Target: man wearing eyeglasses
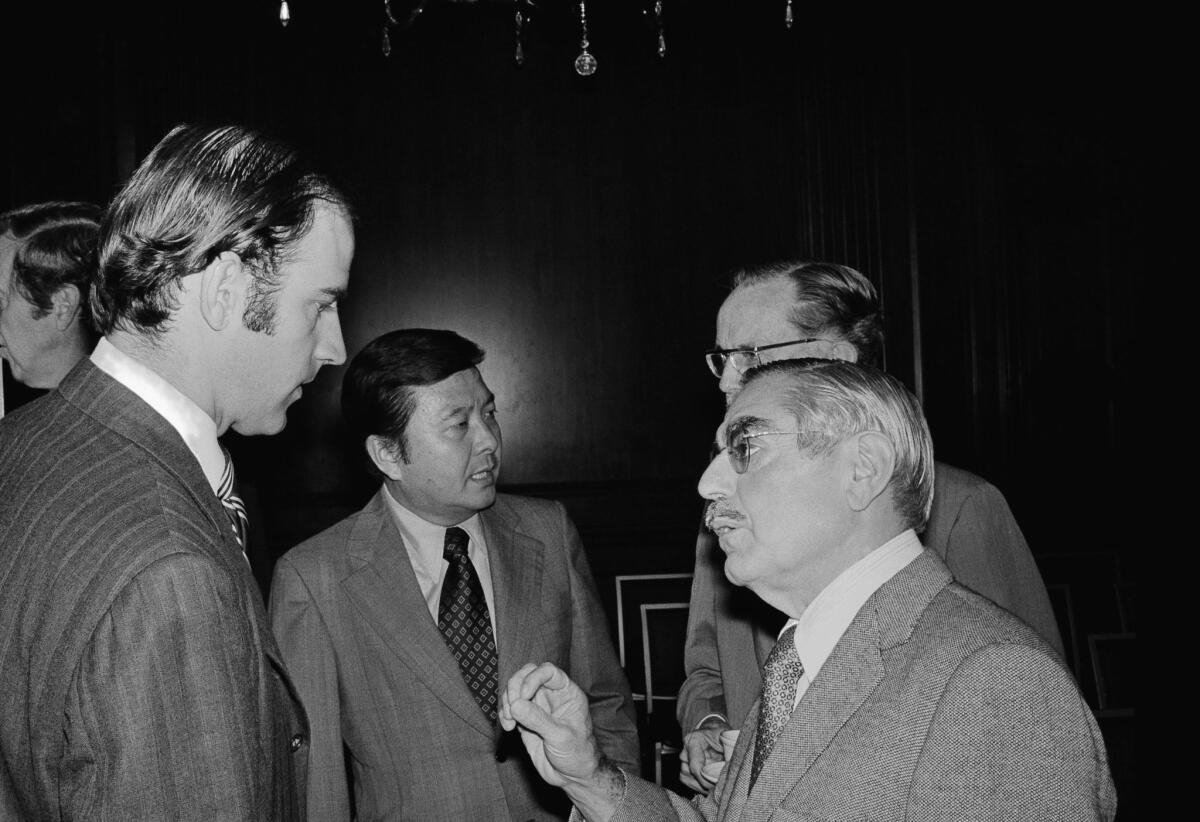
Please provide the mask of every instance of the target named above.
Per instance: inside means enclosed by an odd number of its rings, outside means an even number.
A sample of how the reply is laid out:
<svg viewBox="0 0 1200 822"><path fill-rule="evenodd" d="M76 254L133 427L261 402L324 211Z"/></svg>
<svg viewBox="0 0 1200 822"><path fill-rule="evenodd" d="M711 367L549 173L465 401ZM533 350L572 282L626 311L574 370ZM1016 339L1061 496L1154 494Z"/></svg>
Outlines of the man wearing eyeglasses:
<svg viewBox="0 0 1200 822"><path fill-rule="evenodd" d="M805 357L842 360L878 367L883 359L884 333L877 295L871 283L858 271L843 265L814 262L777 264L739 271L717 317L717 347L705 356L729 403L737 395L748 371L755 366L784 359ZM680 691L677 713L684 735L680 777L692 790L711 791L725 759L723 750L759 693L762 669L784 619L780 612L727 581L729 566L711 533L703 529L698 537L685 658L686 680ZM957 581L994 601L1030 624L1060 655L1064 648L1045 586L1023 536L1002 494L992 485L971 473L938 463L932 511L921 541L944 560Z"/></svg>
<svg viewBox="0 0 1200 822"><path fill-rule="evenodd" d="M967 820L1112 820L1117 803L1100 729L1059 655L1023 621L954 581L943 560L918 539L932 505L935 468L930 437L918 403L902 384L875 369L832 360L789 360L755 368L728 409L716 440L723 446L700 479L699 492L709 501L705 521L719 539L729 580L748 589L787 618L765 664L762 687L713 791L690 802L604 762L587 722L587 697L552 663L524 665L509 681L501 700L501 724L517 728L543 778L563 788L587 822L615 820L876 820L880 822L963 822Z"/></svg>

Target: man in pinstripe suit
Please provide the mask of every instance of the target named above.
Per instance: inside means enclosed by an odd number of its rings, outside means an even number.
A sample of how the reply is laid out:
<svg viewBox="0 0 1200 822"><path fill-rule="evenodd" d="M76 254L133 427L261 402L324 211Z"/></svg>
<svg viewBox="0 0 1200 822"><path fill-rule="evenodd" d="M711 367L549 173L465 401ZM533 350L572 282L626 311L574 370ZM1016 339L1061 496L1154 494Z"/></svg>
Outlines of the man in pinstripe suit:
<svg viewBox="0 0 1200 822"><path fill-rule="evenodd" d="M179 127L158 144L115 198L100 230L100 275L93 289L93 312L103 339L55 390L0 423L0 820L280 820L302 819L308 721L283 664L243 551L245 523L238 515L229 460L216 437L231 428L248 435L278 432L286 423L286 409L322 365L345 360L336 302L346 288L354 238L345 201L324 177L306 167L290 149L246 129Z"/></svg>
<svg viewBox="0 0 1200 822"><path fill-rule="evenodd" d="M915 533L928 517L933 495L934 453L918 402L899 382L869 367L829 360L790 360L750 370L717 435L721 449L700 480L700 493L710 501L706 521L726 555L725 575L789 617L764 665L762 690L748 715L712 793L689 802L601 761L586 724L586 700L563 672L548 664L527 665L511 678L501 701L504 727L518 726L542 777L563 787L589 822L600 820L908 820L912 822L962 822L966 820L1111 820L1117 804L1099 728L1057 653L1033 629L990 601L957 584L936 552L923 548Z"/></svg>

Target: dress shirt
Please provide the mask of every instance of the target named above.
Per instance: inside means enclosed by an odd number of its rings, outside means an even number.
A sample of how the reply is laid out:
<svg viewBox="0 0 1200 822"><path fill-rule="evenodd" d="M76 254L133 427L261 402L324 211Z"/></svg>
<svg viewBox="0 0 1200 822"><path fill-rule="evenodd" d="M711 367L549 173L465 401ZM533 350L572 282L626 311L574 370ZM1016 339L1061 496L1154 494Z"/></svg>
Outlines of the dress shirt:
<svg viewBox="0 0 1200 822"><path fill-rule="evenodd" d="M217 494L225 464L225 457L218 442L215 421L197 405L161 376L109 343L106 338L101 338L90 357L93 364L134 393L165 419L180 435L187 447L196 458L213 492Z"/></svg>
<svg viewBox="0 0 1200 822"><path fill-rule="evenodd" d="M924 549L914 531L906 530L870 553L838 575L808 606L799 619L789 619L780 631L780 635L792 625L797 625L794 640L804 671L798 682L794 705L798 703L861 608L878 589L921 554Z"/></svg>
<svg viewBox="0 0 1200 822"><path fill-rule="evenodd" d="M442 587L449 565L443 556L447 526L431 524L397 502L385 485L383 495L388 508L399 530L418 584L434 622L438 622ZM479 515L475 514L458 525L469 535L468 556L480 581L498 648L493 591L487 548L483 535Z"/></svg>

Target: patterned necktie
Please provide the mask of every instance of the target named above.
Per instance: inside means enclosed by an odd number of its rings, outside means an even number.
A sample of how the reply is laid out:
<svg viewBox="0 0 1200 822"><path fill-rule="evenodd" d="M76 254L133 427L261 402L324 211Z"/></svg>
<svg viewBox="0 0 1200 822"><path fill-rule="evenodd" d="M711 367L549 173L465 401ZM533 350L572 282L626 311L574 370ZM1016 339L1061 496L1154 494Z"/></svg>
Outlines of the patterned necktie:
<svg viewBox="0 0 1200 822"><path fill-rule="evenodd" d="M233 463L228 451L222 446L222 452L225 460L223 472L218 485L217 494L228 517L236 540L244 555L246 551L248 520L244 502L236 490L236 482Z"/></svg>
<svg viewBox="0 0 1200 822"><path fill-rule="evenodd" d="M804 669L796 649L794 639L796 625L792 625L780 637L764 662L760 714L755 736L750 785L752 789L779 735L789 722L795 703L796 688Z"/></svg>
<svg viewBox="0 0 1200 822"><path fill-rule="evenodd" d="M463 677L484 714L494 723L497 718L497 690L498 668L497 652L487 605L479 579L468 555L468 535L462 528L452 527L446 530L443 556L449 564L440 596L438 626L448 647L457 660Z"/></svg>

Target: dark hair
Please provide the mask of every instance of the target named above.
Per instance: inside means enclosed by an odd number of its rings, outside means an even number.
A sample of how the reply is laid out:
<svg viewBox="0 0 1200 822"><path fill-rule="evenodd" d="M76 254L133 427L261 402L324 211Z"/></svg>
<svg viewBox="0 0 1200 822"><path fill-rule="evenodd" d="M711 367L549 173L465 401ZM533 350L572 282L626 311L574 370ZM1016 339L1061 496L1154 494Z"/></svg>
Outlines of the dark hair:
<svg viewBox="0 0 1200 822"><path fill-rule="evenodd" d="M477 344L449 330L403 329L387 333L375 339L353 358L343 379L342 408L345 421L355 441L360 447L370 435L382 436L395 444L403 461L409 461L405 433L416 403L413 387L431 385L478 364L484 359L484 352Z"/></svg>
<svg viewBox="0 0 1200 822"><path fill-rule="evenodd" d="M176 127L151 151L110 205L101 229L99 274L93 290L92 310L101 333L116 329L152 334L161 332L171 313L178 308L177 295L182 277L203 270L224 252L234 252L251 271L254 279L249 303L242 320L250 330L272 332L274 320L274 292L280 287L279 266L311 227L317 205L328 204L350 217L348 202L326 177L313 170L288 146L239 125L207 129L186 125Z"/></svg>
<svg viewBox="0 0 1200 822"><path fill-rule="evenodd" d="M732 288L758 284L778 278L788 278L794 286L796 304L789 319L801 336L815 336L832 332L856 348L859 364L882 367L884 339L883 320L876 290L869 280L855 269L835 263L790 261L739 270L732 278Z"/></svg>
<svg viewBox="0 0 1200 822"><path fill-rule="evenodd" d="M90 313L87 306L90 288L97 271L97 241L102 210L92 203L54 201L20 207L0 215L0 235L9 234L18 242L12 265L12 282L34 307L36 318L45 317L53 308L53 295L68 284L79 291L79 320L86 330L93 332Z"/></svg>

